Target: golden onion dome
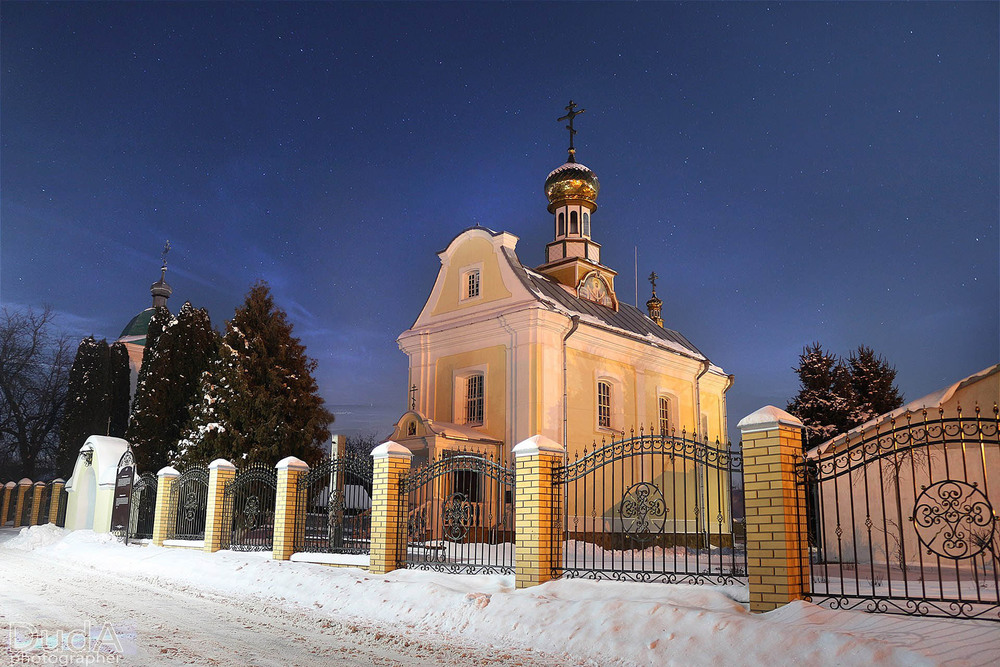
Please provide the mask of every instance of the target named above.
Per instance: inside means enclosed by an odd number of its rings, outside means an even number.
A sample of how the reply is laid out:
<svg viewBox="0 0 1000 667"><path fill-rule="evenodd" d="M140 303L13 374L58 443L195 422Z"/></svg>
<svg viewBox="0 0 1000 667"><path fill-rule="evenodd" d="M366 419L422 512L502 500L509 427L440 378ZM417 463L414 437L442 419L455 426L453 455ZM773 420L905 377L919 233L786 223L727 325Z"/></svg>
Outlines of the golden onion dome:
<svg viewBox="0 0 1000 667"><path fill-rule="evenodd" d="M596 210L596 200L600 189L600 185L596 174L583 164L575 162L568 162L553 170L548 176L544 184L545 193L549 201L548 211L552 212L561 204L572 201L589 203Z"/></svg>

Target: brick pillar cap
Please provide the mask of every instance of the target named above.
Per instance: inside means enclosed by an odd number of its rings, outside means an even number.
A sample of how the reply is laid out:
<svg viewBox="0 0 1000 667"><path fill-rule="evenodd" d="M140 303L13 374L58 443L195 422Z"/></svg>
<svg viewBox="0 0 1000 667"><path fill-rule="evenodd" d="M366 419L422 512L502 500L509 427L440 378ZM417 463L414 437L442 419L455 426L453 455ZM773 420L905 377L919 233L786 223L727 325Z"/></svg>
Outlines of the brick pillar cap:
<svg viewBox="0 0 1000 667"><path fill-rule="evenodd" d="M275 467L280 470L283 469L304 471L310 469L307 463L296 457L292 456L288 456L277 463Z"/></svg>
<svg viewBox="0 0 1000 667"><path fill-rule="evenodd" d="M65 484L65 480L61 478L58 478L54 480L53 479L52 484Z"/></svg>
<svg viewBox="0 0 1000 667"><path fill-rule="evenodd" d="M236 467L231 463L227 460L219 458L209 463L209 469L212 470L218 469L221 470L230 470L235 471Z"/></svg>
<svg viewBox="0 0 1000 667"><path fill-rule="evenodd" d="M33 484L33 483L30 479L26 478L22 478L18 483L18 486L29 486Z"/></svg>
<svg viewBox="0 0 1000 667"><path fill-rule="evenodd" d="M46 482L42 481L39 481L34 483L34 486L43 486L43 487L47 485Z"/></svg>
<svg viewBox="0 0 1000 667"><path fill-rule="evenodd" d="M393 441L387 441L372 450L371 455L373 459L392 458L397 457L411 459L413 455L409 449Z"/></svg>
<svg viewBox="0 0 1000 667"><path fill-rule="evenodd" d="M785 425L800 428L804 425L800 420L787 412L776 407L768 405L743 418L737 426L743 433L775 429L780 425Z"/></svg>
<svg viewBox="0 0 1000 667"><path fill-rule="evenodd" d="M515 457L521 457L537 455L542 452L563 454L565 451L561 444L554 441L542 435L535 435L515 445L512 451Z"/></svg>
<svg viewBox="0 0 1000 667"><path fill-rule="evenodd" d="M4 485L6 489L7 488L15 488L17 485L17 483L10 481Z"/></svg>
<svg viewBox="0 0 1000 667"><path fill-rule="evenodd" d="M174 468L170 466L166 466L160 470L157 474L158 477L177 477L180 475L179 471Z"/></svg>

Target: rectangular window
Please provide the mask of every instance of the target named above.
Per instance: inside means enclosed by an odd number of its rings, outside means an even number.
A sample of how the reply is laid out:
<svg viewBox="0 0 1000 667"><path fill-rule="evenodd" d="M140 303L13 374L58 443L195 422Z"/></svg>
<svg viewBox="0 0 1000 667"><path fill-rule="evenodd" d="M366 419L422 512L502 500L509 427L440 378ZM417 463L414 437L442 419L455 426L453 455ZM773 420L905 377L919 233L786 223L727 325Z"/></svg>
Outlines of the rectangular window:
<svg viewBox="0 0 1000 667"><path fill-rule="evenodd" d="M598 426L605 428L611 428L611 387L609 383L602 381L598 383Z"/></svg>
<svg viewBox="0 0 1000 667"><path fill-rule="evenodd" d="M466 424L479 425L483 424L484 408L484 376L481 374L475 374L468 377L466 381Z"/></svg>
<svg viewBox="0 0 1000 667"><path fill-rule="evenodd" d="M466 298L471 298L478 297L480 293L480 274L479 270L472 270L467 275L467 287Z"/></svg>
<svg viewBox="0 0 1000 667"><path fill-rule="evenodd" d="M659 422L660 434L664 436L669 436L669 399L662 397L659 400Z"/></svg>

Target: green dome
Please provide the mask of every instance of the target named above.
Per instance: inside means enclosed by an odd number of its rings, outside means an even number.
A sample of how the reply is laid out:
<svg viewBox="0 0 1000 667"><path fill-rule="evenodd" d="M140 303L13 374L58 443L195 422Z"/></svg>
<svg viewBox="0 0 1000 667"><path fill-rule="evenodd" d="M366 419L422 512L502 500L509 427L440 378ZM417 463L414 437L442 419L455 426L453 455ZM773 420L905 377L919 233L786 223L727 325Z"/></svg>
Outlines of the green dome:
<svg viewBox="0 0 1000 667"><path fill-rule="evenodd" d="M118 339L140 345L144 345L150 322L152 317L155 312L154 308L150 307L142 311L133 317L123 330Z"/></svg>

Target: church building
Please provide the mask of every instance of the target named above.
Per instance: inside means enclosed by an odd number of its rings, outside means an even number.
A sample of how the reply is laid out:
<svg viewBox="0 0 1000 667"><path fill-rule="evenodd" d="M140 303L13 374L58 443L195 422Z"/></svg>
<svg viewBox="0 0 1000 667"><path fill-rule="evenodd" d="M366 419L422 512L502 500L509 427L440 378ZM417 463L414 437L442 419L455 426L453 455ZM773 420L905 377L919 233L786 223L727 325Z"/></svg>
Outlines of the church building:
<svg viewBox="0 0 1000 667"><path fill-rule="evenodd" d="M619 439L632 429L726 441L726 393L734 381L682 334L665 326L655 289L645 312L619 299L616 290L616 270L602 263L600 238L606 237L596 210L600 184L594 171L575 160L573 118L582 112L571 102L564 120L569 120L570 142L568 161L554 169L543 182L553 239L545 246L545 262L534 268L524 265L517 255L517 235L476 226L459 233L439 254L441 266L430 294L413 325L398 337L398 344L409 359L410 408L397 423L392 439L410 449L419 463L458 449L479 452L506 461L513 445L538 433L565 445L570 460L598 442Z"/></svg>

